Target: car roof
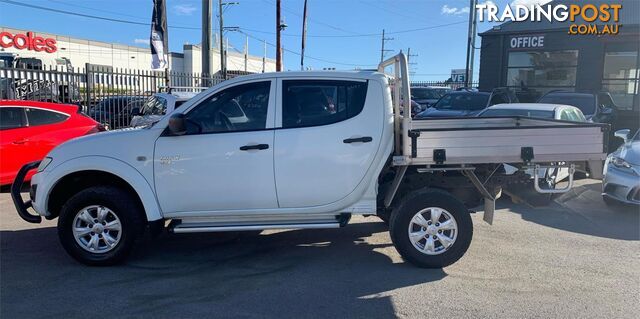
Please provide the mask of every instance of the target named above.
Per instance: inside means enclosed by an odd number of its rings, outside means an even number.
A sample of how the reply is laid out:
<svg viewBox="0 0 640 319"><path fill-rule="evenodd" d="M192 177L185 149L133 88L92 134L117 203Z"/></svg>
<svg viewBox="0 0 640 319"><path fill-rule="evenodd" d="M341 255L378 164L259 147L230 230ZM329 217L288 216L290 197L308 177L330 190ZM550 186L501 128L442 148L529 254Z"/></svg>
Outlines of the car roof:
<svg viewBox="0 0 640 319"><path fill-rule="evenodd" d="M452 89L448 87L430 86L412 86L411 89L445 89L450 90Z"/></svg>
<svg viewBox="0 0 640 319"><path fill-rule="evenodd" d="M557 104L539 103L504 103L502 104L497 104L489 107L488 110L499 109L515 110L520 109L525 110L548 111L554 111L559 108L576 108L568 105Z"/></svg>
<svg viewBox="0 0 640 319"><path fill-rule="evenodd" d="M593 93L581 92L561 91L553 91L548 93L543 96L561 95L578 96L582 96L593 97L594 95Z"/></svg>
<svg viewBox="0 0 640 319"><path fill-rule="evenodd" d="M249 80L255 80L271 78L308 78L312 79L321 78L341 78L362 79L364 80L377 78L381 76L388 76L388 75L372 70L355 70L353 71L297 71L275 72L258 73L254 74L238 76L223 82L224 84L231 85L237 82L243 82Z"/></svg>
<svg viewBox="0 0 640 319"><path fill-rule="evenodd" d="M488 96L492 93L487 92L473 91L462 90L464 91L452 91L447 93L447 95L479 95Z"/></svg>
<svg viewBox="0 0 640 319"><path fill-rule="evenodd" d="M56 103L50 102L35 101L27 100L0 100L0 107L8 107L12 106L29 107L47 109L60 112L69 113L76 113L79 109L78 105Z"/></svg>

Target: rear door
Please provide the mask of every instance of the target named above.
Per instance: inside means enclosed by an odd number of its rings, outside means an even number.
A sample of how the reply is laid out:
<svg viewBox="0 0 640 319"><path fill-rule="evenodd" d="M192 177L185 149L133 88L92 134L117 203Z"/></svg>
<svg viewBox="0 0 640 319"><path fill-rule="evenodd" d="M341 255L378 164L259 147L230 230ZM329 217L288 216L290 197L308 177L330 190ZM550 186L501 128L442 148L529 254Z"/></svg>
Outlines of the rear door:
<svg viewBox="0 0 640 319"><path fill-rule="evenodd" d="M383 111L365 101L378 91L369 88L368 81L340 80L286 80L279 80L278 88L280 92L276 117L279 128L275 130L275 175L279 206L285 208L318 206L333 203L345 197L357 188L371 165L379 145L383 129Z"/></svg>

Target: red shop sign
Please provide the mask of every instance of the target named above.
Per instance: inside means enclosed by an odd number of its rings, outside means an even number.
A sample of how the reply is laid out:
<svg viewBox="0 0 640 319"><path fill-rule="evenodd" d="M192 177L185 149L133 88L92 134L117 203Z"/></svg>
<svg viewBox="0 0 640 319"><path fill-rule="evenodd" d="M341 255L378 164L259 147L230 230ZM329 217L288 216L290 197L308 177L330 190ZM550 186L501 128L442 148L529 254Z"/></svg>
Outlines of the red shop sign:
<svg viewBox="0 0 640 319"><path fill-rule="evenodd" d="M56 43L58 42L53 38L45 38L35 35L35 33L29 31L25 34L19 33L14 35L8 32L0 32L0 47L5 48L13 47L22 50L29 50L39 52L44 51L48 53L53 53L57 51Z"/></svg>

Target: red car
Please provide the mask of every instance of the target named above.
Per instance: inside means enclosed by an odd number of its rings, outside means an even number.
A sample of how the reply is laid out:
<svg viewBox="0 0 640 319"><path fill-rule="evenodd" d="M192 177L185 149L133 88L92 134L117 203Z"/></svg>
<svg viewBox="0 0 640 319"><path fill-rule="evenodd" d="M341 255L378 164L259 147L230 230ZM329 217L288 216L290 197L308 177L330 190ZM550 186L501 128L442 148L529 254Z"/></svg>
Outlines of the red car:
<svg viewBox="0 0 640 319"><path fill-rule="evenodd" d="M70 139L105 130L101 125L89 117L80 112L78 106L45 102L12 100L0 100L0 185L2 186L13 183L17 173L22 166L29 162L40 160L51 150L56 146ZM33 170L24 181L28 180L35 173Z"/></svg>

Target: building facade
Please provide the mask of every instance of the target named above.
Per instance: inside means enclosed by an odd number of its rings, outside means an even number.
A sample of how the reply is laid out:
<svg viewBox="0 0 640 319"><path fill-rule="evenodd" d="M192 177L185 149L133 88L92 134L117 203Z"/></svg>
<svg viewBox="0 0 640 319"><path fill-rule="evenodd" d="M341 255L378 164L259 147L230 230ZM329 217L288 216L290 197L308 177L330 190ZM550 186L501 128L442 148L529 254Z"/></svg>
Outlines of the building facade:
<svg viewBox="0 0 640 319"><path fill-rule="evenodd" d="M640 97L639 93L640 77L640 2L630 0L616 1L621 4L618 34L597 35L587 34L569 34L570 24L590 24L584 21L566 22L507 22L481 34L482 42L480 59L479 88L485 90L490 90L497 87L508 87L515 90L521 101L534 102L543 94L552 90L587 91L609 91L620 111L620 118L627 122L625 125L637 128L640 121ZM569 0L556 0L551 4L570 4L576 2ZM596 5L603 1L590 1Z"/></svg>
<svg viewBox="0 0 640 319"><path fill-rule="evenodd" d="M13 55L23 58L39 60L43 66L52 66L70 64L74 67L84 68L87 64L91 65L116 69L143 70L151 70L151 55L149 47L140 47L75 38L66 36L34 31L0 27L0 55ZM250 73L270 72L275 71L275 60L231 51L227 53L227 68L229 72ZM182 53L170 52L169 57L169 69L174 72L201 73L201 51L198 45L184 44ZM212 75L220 71L219 49L215 48L211 50L212 56Z"/></svg>

